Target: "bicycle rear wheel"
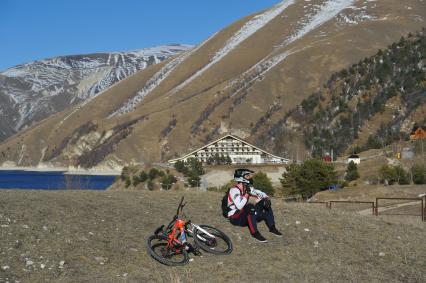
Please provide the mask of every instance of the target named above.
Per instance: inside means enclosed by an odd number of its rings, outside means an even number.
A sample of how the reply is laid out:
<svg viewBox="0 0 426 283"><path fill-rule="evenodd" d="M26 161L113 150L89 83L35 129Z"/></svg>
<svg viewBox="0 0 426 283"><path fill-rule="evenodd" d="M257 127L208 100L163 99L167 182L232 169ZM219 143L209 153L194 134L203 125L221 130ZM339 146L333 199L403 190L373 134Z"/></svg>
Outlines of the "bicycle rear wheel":
<svg viewBox="0 0 426 283"><path fill-rule="evenodd" d="M210 253L217 254L229 254L233 251L233 246L231 241L229 237L224 233L216 228L206 225L198 225L205 231L214 236L215 237L211 237L201 230L197 228L194 229L194 240L196 245L203 250Z"/></svg>
<svg viewBox="0 0 426 283"><path fill-rule="evenodd" d="M148 238L147 243L147 248L148 252L153 258L162 263L169 266L173 266L184 265L188 263L189 257L187 252L183 246L181 249L170 248L167 246L168 242L167 238L163 236L157 235L153 235Z"/></svg>

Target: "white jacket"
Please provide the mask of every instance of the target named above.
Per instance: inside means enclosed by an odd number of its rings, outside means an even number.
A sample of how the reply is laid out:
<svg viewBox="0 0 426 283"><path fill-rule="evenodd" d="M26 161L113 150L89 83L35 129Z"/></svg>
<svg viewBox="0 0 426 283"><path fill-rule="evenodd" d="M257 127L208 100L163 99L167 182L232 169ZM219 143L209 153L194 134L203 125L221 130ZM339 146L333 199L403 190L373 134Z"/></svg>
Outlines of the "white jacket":
<svg viewBox="0 0 426 283"><path fill-rule="evenodd" d="M236 186L230 189L228 196L228 208L229 206L230 210L228 213L228 217L232 216L239 211L241 211L247 203L250 197L254 197L258 199L263 199L268 198L268 195L265 193L252 187L248 187L248 194L243 195L242 192L243 191L242 184L237 184Z"/></svg>

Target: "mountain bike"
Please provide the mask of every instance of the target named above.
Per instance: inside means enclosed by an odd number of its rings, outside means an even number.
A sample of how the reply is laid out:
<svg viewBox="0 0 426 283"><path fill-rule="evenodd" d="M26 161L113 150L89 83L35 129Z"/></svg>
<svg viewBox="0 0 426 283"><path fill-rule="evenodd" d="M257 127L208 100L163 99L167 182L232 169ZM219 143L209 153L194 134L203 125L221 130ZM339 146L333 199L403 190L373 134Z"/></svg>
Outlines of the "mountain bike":
<svg viewBox="0 0 426 283"><path fill-rule="evenodd" d="M185 197L182 197L177 209L177 211L171 222L164 229L164 224L155 230L154 234L149 237L147 241L147 248L148 252L153 258L166 265L173 266L188 264L189 258L188 253L192 252L196 255L201 253L199 249L211 253L221 255L229 254L233 251L233 246L229 237L224 233L218 229L208 225L197 225L190 220L186 221L179 217L186 203L183 203ZM195 245L192 245L187 239L192 238Z"/></svg>

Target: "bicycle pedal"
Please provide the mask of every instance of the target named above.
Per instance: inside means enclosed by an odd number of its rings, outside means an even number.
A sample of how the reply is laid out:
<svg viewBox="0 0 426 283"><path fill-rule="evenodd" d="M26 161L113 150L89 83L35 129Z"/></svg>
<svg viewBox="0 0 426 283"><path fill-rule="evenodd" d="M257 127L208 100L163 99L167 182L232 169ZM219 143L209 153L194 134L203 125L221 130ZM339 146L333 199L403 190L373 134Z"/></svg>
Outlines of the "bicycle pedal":
<svg viewBox="0 0 426 283"><path fill-rule="evenodd" d="M198 248L194 247L191 245L187 245L186 248L188 253L191 253L195 255L196 256L198 256L202 254Z"/></svg>
<svg viewBox="0 0 426 283"><path fill-rule="evenodd" d="M200 250L196 249L193 250L195 251L191 252L196 256L201 256L202 254L202 252Z"/></svg>

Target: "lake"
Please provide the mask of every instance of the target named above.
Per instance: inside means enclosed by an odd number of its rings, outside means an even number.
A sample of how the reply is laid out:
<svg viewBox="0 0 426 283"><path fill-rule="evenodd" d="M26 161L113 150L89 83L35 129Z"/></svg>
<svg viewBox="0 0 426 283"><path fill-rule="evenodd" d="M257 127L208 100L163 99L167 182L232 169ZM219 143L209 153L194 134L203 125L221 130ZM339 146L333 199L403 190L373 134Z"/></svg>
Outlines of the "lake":
<svg viewBox="0 0 426 283"><path fill-rule="evenodd" d="M104 190L110 186L118 176L102 175L73 175L63 174L66 172L49 172L27 171L18 170L8 171L10 170L4 171L0 170L0 189L41 189L52 190L75 189Z"/></svg>

